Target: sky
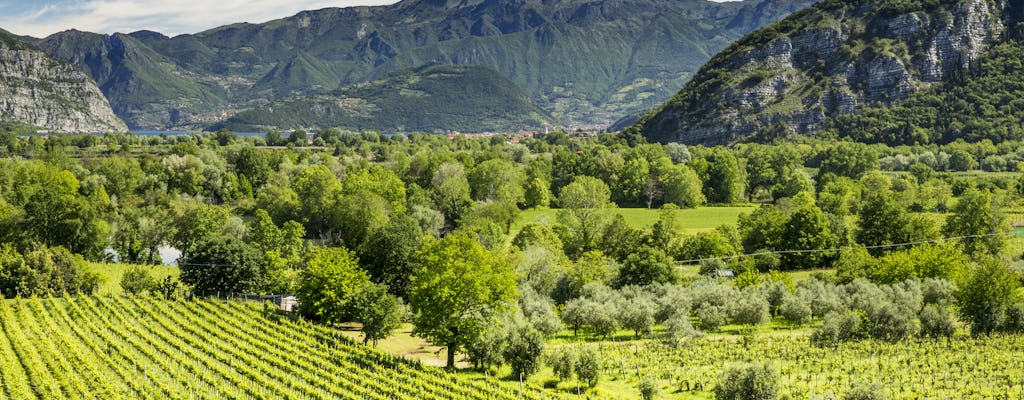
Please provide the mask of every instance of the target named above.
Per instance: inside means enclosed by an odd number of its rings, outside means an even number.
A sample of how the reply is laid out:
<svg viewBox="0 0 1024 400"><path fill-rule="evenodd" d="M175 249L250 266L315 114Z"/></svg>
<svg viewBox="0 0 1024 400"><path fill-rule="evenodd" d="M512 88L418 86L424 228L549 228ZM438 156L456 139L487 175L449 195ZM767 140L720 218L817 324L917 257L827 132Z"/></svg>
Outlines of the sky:
<svg viewBox="0 0 1024 400"><path fill-rule="evenodd" d="M19 35L27 35L40 38L69 29L108 34L117 32L128 33L140 30L151 30L171 36L187 33L195 33L220 26L240 22L260 23L293 15L301 11L333 7L392 4L398 0L0 0L0 28ZM733 0L711 0L716 1L737 1Z"/></svg>
<svg viewBox="0 0 1024 400"><path fill-rule="evenodd" d="M170 36L186 33L195 33L223 25L240 22L258 23L290 16L304 10L312 10L330 7L342 7L362 5L379 5L395 3L397 0L0 0L0 28L19 35L27 35L41 38L57 32L73 29L98 33L131 32L142 30L151 30Z"/></svg>

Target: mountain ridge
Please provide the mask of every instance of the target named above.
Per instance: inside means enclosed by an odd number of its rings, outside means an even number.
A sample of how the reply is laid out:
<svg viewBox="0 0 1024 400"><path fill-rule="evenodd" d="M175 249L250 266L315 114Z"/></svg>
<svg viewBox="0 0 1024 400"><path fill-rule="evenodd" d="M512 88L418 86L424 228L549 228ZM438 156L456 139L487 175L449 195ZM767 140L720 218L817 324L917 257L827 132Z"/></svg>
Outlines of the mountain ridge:
<svg viewBox="0 0 1024 400"><path fill-rule="evenodd" d="M336 128L351 130L373 130L389 133L423 132L442 133L457 131L469 133L492 132L538 131L559 124L552 117L533 103L512 83L492 69L474 66L428 65L413 69L396 72L377 80L340 89L321 95L296 97L272 103L267 106L243 112L212 126L211 130L225 128L244 131L279 129L286 127L297 127L317 129Z"/></svg>
<svg viewBox="0 0 1024 400"><path fill-rule="evenodd" d="M120 40L138 51L130 54L138 59L109 56L101 63L138 79L112 81L94 74L118 111L133 127L159 125L163 127L196 125L292 96L316 94L379 78L387 74L432 63L480 65L500 72L519 86L537 103L566 123L607 125L627 113L652 107L675 92L710 55L753 28L811 4L816 0L750 0L721 3L698 0L676 1L567 0L555 1L521 0L421 1L407 0L389 6L336 8L307 11L259 24L231 24L196 33L170 37L145 30L121 36ZM61 42L75 43L78 32L62 32L39 40L40 46L56 57L91 71L84 55L112 55L101 42L84 43L73 51L59 51ZM163 87L147 79L181 78Z"/></svg>

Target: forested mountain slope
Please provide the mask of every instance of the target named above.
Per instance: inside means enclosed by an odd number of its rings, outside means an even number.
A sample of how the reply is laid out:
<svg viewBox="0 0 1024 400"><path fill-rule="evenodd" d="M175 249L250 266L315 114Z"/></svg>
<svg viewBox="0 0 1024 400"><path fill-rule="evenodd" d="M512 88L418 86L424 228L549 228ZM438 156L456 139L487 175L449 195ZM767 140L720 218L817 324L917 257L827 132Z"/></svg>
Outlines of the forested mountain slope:
<svg viewBox="0 0 1024 400"><path fill-rule="evenodd" d="M146 31L109 36L67 31L42 39L38 45L57 58L73 63L92 74L117 111L133 127L193 126L224 118L238 111L297 95L317 94L382 77L389 73L434 63L484 66L499 71L564 123L607 124L628 113L652 107L668 98L715 52L752 30L811 4L816 0L752 0L719 3L702 0L558 0L406 0L390 6L322 9L260 24L241 23L172 38Z"/></svg>
<svg viewBox="0 0 1024 400"><path fill-rule="evenodd" d="M237 131L256 131L270 129L287 129L291 127L320 128L340 127L356 130L375 130L385 132L446 132L450 130L465 132L511 132L523 130L542 130L559 125L550 115L533 103L518 87L495 71L481 67L442 65L435 65L397 72L377 80L340 89L323 95L300 96L241 113L220 124L214 125L214 129L227 128Z"/></svg>

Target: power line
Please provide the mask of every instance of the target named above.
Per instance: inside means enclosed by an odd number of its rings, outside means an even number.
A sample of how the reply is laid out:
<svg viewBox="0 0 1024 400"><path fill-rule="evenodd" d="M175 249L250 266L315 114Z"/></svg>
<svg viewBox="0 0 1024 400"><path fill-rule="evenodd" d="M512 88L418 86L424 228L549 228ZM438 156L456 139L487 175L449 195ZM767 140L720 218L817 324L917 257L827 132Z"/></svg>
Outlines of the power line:
<svg viewBox="0 0 1024 400"><path fill-rule="evenodd" d="M758 256L776 254L799 254L829 252L838 252L855 248L850 246L836 248L820 249L786 250L768 251L737 255L714 257L709 257L685 260L677 260L675 264L689 264L698 263L705 260L724 260ZM1009 236L1009 233L989 233L991 234L970 235L921 241L868 246L864 246L865 249L875 249L899 247L966 239L975 238L993 237L1005 235Z"/></svg>

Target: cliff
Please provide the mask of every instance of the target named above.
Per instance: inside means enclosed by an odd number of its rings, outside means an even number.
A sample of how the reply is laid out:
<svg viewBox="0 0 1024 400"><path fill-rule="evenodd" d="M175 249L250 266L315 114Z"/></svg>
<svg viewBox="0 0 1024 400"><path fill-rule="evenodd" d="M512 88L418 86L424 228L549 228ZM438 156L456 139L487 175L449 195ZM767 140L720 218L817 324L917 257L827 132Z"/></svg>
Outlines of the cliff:
<svg viewBox="0 0 1024 400"><path fill-rule="evenodd" d="M0 30L0 89L4 94L0 99L0 121L30 125L61 132L104 132L109 131L122 132L127 130L126 126L114 113L100 90L88 75L71 65L55 60L42 51L6 32Z"/></svg>

